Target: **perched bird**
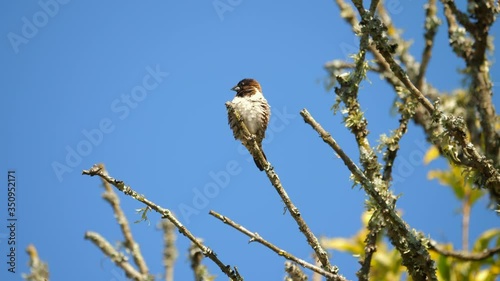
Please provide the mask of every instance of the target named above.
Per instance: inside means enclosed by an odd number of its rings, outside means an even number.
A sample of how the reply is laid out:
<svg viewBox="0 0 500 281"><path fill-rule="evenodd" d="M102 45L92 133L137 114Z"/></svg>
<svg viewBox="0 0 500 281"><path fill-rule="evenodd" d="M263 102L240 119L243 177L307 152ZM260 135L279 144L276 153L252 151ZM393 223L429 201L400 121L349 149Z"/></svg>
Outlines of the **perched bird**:
<svg viewBox="0 0 500 281"><path fill-rule="evenodd" d="M239 113L250 133L252 134L267 161L267 159L262 149L262 144L269 121L270 117L270 107L266 99L264 98L260 84L256 80L247 78L242 80L230 90L236 91L236 95L232 101L233 108ZM237 127L237 120L230 115L229 116L229 124L233 132L234 137L242 142L244 146L248 149L251 145L241 130ZM264 168L264 163L260 163L256 157L252 155L256 164L261 172ZM249 149L250 153L253 150Z"/></svg>

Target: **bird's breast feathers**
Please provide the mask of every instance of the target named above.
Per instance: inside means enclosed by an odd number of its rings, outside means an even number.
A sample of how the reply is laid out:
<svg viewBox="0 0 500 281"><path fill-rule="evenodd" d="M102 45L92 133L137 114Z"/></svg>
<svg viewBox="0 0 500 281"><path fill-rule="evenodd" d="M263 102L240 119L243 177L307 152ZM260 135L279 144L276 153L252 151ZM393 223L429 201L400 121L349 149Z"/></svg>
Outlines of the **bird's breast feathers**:
<svg viewBox="0 0 500 281"><path fill-rule="evenodd" d="M261 92L257 91L257 92L250 96L242 97L235 96L232 102L235 108L239 113L242 117L249 131L253 134L257 134L261 130L267 128L267 123L269 119L270 112L268 103L264 97Z"/></svg>

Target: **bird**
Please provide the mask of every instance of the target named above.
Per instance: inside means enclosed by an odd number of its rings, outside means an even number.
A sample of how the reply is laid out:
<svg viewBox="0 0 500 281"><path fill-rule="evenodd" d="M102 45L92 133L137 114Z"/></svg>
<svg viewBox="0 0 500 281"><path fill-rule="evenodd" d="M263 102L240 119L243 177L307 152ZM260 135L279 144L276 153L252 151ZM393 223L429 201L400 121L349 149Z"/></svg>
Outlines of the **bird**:
<svg viewBox="0 0 500 281"><path fill-rule="evenodd" d="M266 161L267 159L262 148L262 142L265 137L265 133L269 123L271 111L268 103L263 94L261 86L257 80L250 78L245 78L238 82L238 84L230 89L236 92L235 98L231 101L233 107L241 117L245 125L256 141ZM230 114L228 116L228 123L233 132L234 138L241 141L244 146L252 153L251 144L248 139L244 134L242 130L238 127L236 118ZM259 170L263 172L265 164L260 162L256 156L252 155L255 163Z"/></svg>

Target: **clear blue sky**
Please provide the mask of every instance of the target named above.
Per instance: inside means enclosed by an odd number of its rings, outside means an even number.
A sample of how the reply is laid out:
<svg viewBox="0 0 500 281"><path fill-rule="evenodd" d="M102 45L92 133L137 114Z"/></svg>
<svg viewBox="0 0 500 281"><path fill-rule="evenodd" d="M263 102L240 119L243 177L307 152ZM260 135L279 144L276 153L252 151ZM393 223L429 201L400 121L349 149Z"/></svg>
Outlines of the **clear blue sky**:
<svg viewBox="0 0 500 281"><path fill-rule="evenodd" d="M333 1L219 1L231 5L227 11L218 13L214 6L217 1L149 1L145 2L42 0L38 2L2 1L0 9L2 110L1 171L4 175L0 197L0 280L21 280L20 273L28 271L25 249L30 242L35 244L43 260L49 263L52 280L124 280L124 275L94 245L82 238L87 230L99 232L113 244L123 239L110 207L101 197L100 179L81 176L81 170L90 168L94 163L104 162L110 173L160 205L174 211L183 223L217 253L223 262L235 265L247 280L279 280L284 276L282 259L259 244L247 244L248 238L209 216L210 208L226 215L279 246L304 259L310 260L311 250L288 213L283 216L283 204L263 173L259 172L228 129L224 103L235 95L229 89L245 76L258 79L272 108L272 126L263 147L289 194L317 236L351 236L359 229L365 194L356 188L352 190L346 167L303 121L298 113L304 107L330 132L354 159L359 159L354 140L341 123L341 117L329 111L335 97L322 86L326 76L322 64L333 59L347 58L355 50L357 39L339 16L339 12ZM460 244L460 215L455 212L460 206L448 189L426 179L428 169L440 167L439 162L425 167L419 159L427 147L421 129L412 125L402 142L402 148L395 169L404 181L394 185L394 191L402 196L398 203L410 225L439 241ZM376 145L379 134L397 128L398 118L389 114L394 94L377 76L372 75L370 81L362 84L361 102L368 118L372 145ZM449 50L445 25L438 32L435 54L429 69L429 81L442 90L451 90L460 86L461 79L456 70L464 65ZM396 1L390 11L396 23L405 30L404 38L415 38L411 52L419 57L422 49L423 4L419 1ZM9 169L15 170L17 177L17 274L9 274L6 269L7 225L6 173ZM153 274L161 273L162 234L154 227L160 219L157 214L150 214L150 223L132 224L133 233ZM486 208L485 198L473 210L470 239L475 239L482 231L498 225L498 219ZM194 195L215 182L212 175L228 169L236 170L203 207L193 205ZM179 256L175 273L178 280L189 280L192 276L187 259L188 240L178 237ZM355 258L345 254L334 253L332 260L346 277L353 278L358 266ZM139 202L120 194L122 206L131 222L140 219L134 210L143 207ZM195 207L198 214L182 214L182 206ZM206 260L211 272L224 280L222 273ZM500 77L499 64L492 64L492 77ZM500 35L497 24L491 34ZM498 110L500 102L496 95L495 102Z"/></svg>

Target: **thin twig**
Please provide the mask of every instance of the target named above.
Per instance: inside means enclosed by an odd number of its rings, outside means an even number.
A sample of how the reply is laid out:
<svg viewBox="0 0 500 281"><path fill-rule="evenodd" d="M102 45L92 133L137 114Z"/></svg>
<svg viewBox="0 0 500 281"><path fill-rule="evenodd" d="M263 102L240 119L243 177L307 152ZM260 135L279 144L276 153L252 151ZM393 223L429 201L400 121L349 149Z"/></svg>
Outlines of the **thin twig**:
<svg viewBox="0 0 500 281"><path fill-rule="evenodd" d="M285 277L285 281L307 281L308 279L307 275L306 275L296 263L293 263L288 261L286 262L285 263L285 272L287 272L287 277Z"/></svg>
<svg viewBox="0 0 500 281"><path fill-rule="evenodd" d="M481 261L488 258L500 253L500 246L495 247L491 249L487 249L480 253L470 253L455 251L446 250L435 241L431 240L429 244L429 249L438 253L444 256L451 257L461 260L468 261Z"/></svg>
<svg viewBox="0 0 500 281"><path fill-rule="evenodd" d="M109 257L111 261L115 263L115 265L123 269L127 277L134 280L139 281L144 281L148 280L148 276L143 274L138 271L128 262L127 257L118 251L103 237L99 234L95 232L87 231L85 234L84 238L91 241L94 244L108 257Z"/></svg>
<svg viewBox="0 0 500 281"><path fill-rule="evenodd" d="M312 281L322 281L322 275L315 271L313 271L312 276ZM314 253L312 253L312 257L315 263L314 264L315 266L320 267L321 265L320 261L319 261Z"/></svg>
<svg viewBox="0 0 500 281"><path fill-rule="evenodd" d="M164 248L163 253L163 263L165 270L165 281L174 281L174 265L178 255L177 250L175 243L176 239L175 229L175 225L168 220L162 220L160 224L163 231Z"/></svg>
<svg viewBox="0 0 500 281"><path fill-rule="evenodd" d="M125 183L112 177L105 171L98 166L100 165L94 165L91 169L82 171L82 175L98 176L104 179L109 183L125 194L141 202L153 210L162 215L162 218L168 219L170 221L175 225L180 232L197 246L198 246L204 255L209 258L232 280L243 280L243 279L236 270L225 264L217 257L216 253L206 246L200 241L175 217L171 211L162 207L147 199L145 196L138 193L129 186L125 185Z"/></svg>
<svg viewBox="0 0 500 281"><path fill-rule="evenodd" d="M456 17L453 13L449 5L444 5L444 15L446 19L448 26L448 35L451 47L456 55L468 61L473 54L472 45L473 44L471 38L467 36L463 30L459 26L457 22Z"/></svg>
<svg viewBox="0 0 500 281"><path fill-rule="evenodd" d="M207 268L203 263L202 265L203 256L204 258L202 251L194 244L192 242L189 248L189 258L193 272L195 281L202 281L209 280L213 279L209 273ZM198 240L202 241L202 238Z"/></svg>
<svg viewBox="0 0 500 281"><path fill-rule="evenodd" d="M360 154L360 161L368 178L372 180L375 178L381 178L377 154L374 151L367 138L369 133L368 127L368 123L361 108L358 98L359 85L366 77L367 64L366 59L366 53L369 46L369 34L366 30L361 29L362 33L360 41L359 51L355 58L355 70L346 78L342 76L336 77L341 87L334 90L345 105L347 110L347 115L344 120L347 126L355 138L357 143ZM374 14L378 4L378 0L373 0L370 6L370 13Z"/></svg>
<svg viewBox="0 0 500 281"><path fill-rule="evenodd" d="M139 244L134 240L129 224L128 220L125 215L125 214L121 208L119 198L109 183L103 179L101 179L103 184L105 188L105 191L102 196L111 206L115 215L114 217L117 221L123 234L125 240L123 245L130 251L135 263L138 267L141 274L145 275L149 274L149 270L146 263L144 258L142 255ZM102 163L98 165L102 170L106 170Z"/></svg>
<svg viewBox="0 0 500 281"><path fill-rule="evenodd" d="M360 281L369 281L369 275L371 267L371 262L373 255L377 249L376 245L377 239L381 230L381 217L380 212L376 211L372 215L368 224L368 231L367 235L365 239L365 249L364 247L365 254L364 258L361 262L361 267L356 274Z"/></svg>
<svg viewBox="0 0 500 281"><path fill-rule="evenodd" d="M300 113L306 122L320 135L324 142L331 146L332 148L343 161L348 168L367 193L374 201L377 205L386 222L390 224L387 228L389 237L393 245L397 248L401 255L403 260L403 264L407 267L410 274L415 280L423 280L427 278L430 280L437 280L435 268L428 252L422 243L410 229L408 225L404 222L394 209L393 205L394 197L382 188L378 187L370 181L357 165L349 158L327 131L324 130L319 123L317 123L307 110L303 109Z"/></svg>
<svg viewBox="0 0 500 281"><path fill-rule="evenodd" d="M331 265L327 252L323 248L320 244L318 239L312 232L301 215L299 210L293 203L282 185L280 180L273 167L267 161L254 138L252 138L240 115L235 110L230 102L226 102L226 107L230 115L237 120L237 123L242 132L249 138L251 146L250 147L250 153L256 157L258 157L261 163L267 163L267 165L264 169L271 183L282 199L289 212L296 222L299 227L299 229L304 235L309 245L310 245L317 255L322 264L323 268L330 272L335 274L338 272L338 268Z"/></svg>
<svg viewBox="0 0 500 281"><path fill-rule="evenodd" d="M462 26L464 26L469 32L473 31L474 27L472 23L469 19L468 15L459 10L456 6L454 0L441 0L441 1L445 6L449 7L451 11L456 18Z"/></svg>
<svg viewBox="0 0 500 281"><path fill-rule="evenodd" d="M386 146L386 149L383 155L383 159L385 163L383 172L382 181L389 182L392 178L392 170L394 162L397 156L400 146L399 144L402 138L406 134L408 127L409 120L414 116L416 104L411 96L407 96L403 98L402 104L398 105L398 110L401 115L398 128L392 132L392 135L388 138L381 140L382 144Z"/></svg>
<svg viewBox="0 0 500 281"><path fill-rule="evenodd" d="M26 249L27 254L29 255L29 259L28 263L30 270L30 274L22 274L22 276L25 280L32 281L49 281L49 271L48 264L42 261L39 256L36 247L30 243Z"/></svg>
<svg viewBox="0 0 500 281"><path fill-rule="evenodd" d="M413 56L409 51L412 42L404 39L402 36L402 32L398 29L396 27L393 22L389 13L386 9L384 5L378 5L377 10L377 14L380 20L384 25L387 29L386 35L387 33L388 43L395 48L393 48L395 57L398 57L402 65L404 65L407 72L409 76L412 81L417 76L418 70L418 64Z"/></svg>
<svg viewBox="0 0 500 281"><path fill-rule="evenodd" d="M354 69L356 68L356 64L340 60L334 60L326 63L325 62L324 68L328 71L333 75L341 74L339 72L344 69ZM372 65L368 65L368 69L367 70L377 73L383 74L383 71L378 67L376 67Z"/></svg>
<svg viewBox="0 0 500 281"><path fill-rule="evenodd" d="M432 49L434 45L434 41L437 30L441 22L440 21L436 14L437 13L436 0L429 0L426 7L425 30L426 30L424 35L425 43L425 47L423 52L421 61L415 84L417 88L421 91L423 91L424 79L426 72L432 53Z"/></svg>
<svg viewBox="0 0 500 281"><path fill-rule="evenodd" d="M226 224L229 225L242 233L250 237L250 242L257 242L267 247L279 255L286 259L291 261L320 274L326 277L330 280L346 280L343 276L329 272L319 267L309 263L303 260L298 258L282 249L269 242L263 238L257 233L252 232L248 230L244 227L228 218L212 210L208 213L221 221Z"/></svg>
<svg viewBox="0 0 500 281"><path fill-rule="evenodd" d="M471 189L469 189L465 191L465 192L462 205L462 250L464 251L468 251L469 247L469 241L470 221L470 217L471 207L470 203Z"/></svg>

